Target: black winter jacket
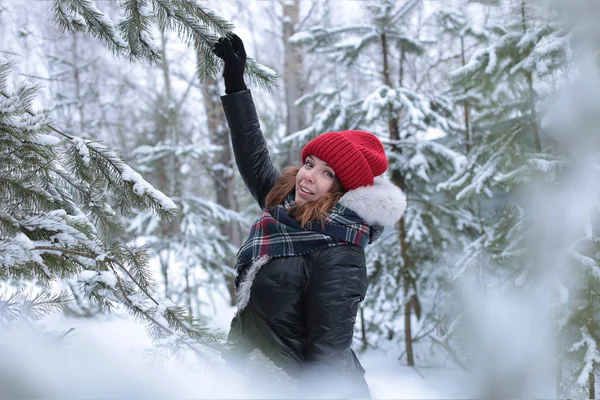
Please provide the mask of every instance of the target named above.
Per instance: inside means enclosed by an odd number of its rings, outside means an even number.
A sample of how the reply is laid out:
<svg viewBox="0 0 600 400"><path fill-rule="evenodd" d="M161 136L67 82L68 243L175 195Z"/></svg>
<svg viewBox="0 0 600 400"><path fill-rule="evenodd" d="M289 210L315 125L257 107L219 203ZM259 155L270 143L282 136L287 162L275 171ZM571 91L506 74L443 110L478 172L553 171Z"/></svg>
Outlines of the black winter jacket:
<svg viewBox="0 0 600 400"><path fill-rule="evenodd" d="M242 279L253 279L245 293L238 288L238 311L232 322L228 342L235 354L247 356L259 352L291 380L299 383L300 396L369 398L369 393L362 368L351 347L358 308L367 291L367 276L364 249L354 245L341 245L315 251L303 256L275 258L267 262L254 261ZM221 97L230 131L236 163L246 185L261 208L265 208L265 198L280 175L272 163L261 131L250 91L246 90ZM371 203L361 201L361 188L346 193L340 202L354 211L372 225L392 224L400 218L406 206L404 196L396 186L383 182L377 191L382 197L382 202L372 203L372 191L368 192ZM381 207L388 211L366 218L364 214Z"/></svg>

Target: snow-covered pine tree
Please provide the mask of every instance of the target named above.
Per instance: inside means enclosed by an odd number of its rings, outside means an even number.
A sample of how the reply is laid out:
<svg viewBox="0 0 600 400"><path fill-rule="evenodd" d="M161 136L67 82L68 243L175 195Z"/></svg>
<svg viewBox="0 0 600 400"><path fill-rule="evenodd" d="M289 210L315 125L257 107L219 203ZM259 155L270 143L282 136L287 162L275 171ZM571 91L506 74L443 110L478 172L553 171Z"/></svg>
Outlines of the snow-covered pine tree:
<svg viewBox="0 0 600 400"><path fill-rule="evenodd" d="M54 293L52 284L59 280L77 276L82 297L103 310L109 311L119 305L149 324L149 330L155 339L167 339L166 344L171 350L183 346L192 350L199 356L211 356L219 345L218 338L202 325L187 317L185 309L172 303L156 301L155 285L149 273L146 249L128 247L114 240L121 229L120 216L136 210L152 210L157 216L173 218L177 209L173 201L152 186L122 160L116 152L99 142L81 139L55 128L46 114L33 112L31 104L35 97L37 87L30 85L22 85L12 89L6 83L13 62L3 59L0 63L0 243L0 283L3 289L0 312L0 321L4 326L17 319L34 320L54 310L62 308L71 299L64 293Z"/></svg>
<svg viewBox="0 0 600 400"><path fill-rule="evenodd" d="M45 111L50 118L60 122L61 130L67 133L77 132L85 137L104 141L106 137L99 137L98 134L111 132L106 127L106 116L111 117L111 113L103 113L99 111L106 107L107 97L99 89L99 82L106 82L106 75L101 72L106 66L107 58L114 59L94 39L78 33L73 35L61 35L45 15L42 20L33 13L27 13L26 18L31 22L20 36L13 33L22 27L15 21L7 24L8 31L6 37L10 38L14 44L13 48L29 48L30 52L26 58L25 65L19 64L21 71L36 80L43 79L45 86L36 93L36 100L49 105ZM87 303L79 294L79 285L75 276L58 281L55 286L64 285L64 288L74 300L66 305L64 312L70 315L85 316L89 317L101 311ZM25 4L11 4L4 10L15 19L24 15ZM51 103L45 103L45 95L53 99ZM38 62L31 62L36 56L40 57ZM108 57L101 57L104 52Z"/></svg>
<svg viewBox="0 0 600 400"><path fill-rule="evenodd" d="M128 231L135 234L138 241L145 243L150 255L156 258L160 264L162 296L173 300L178 304L185 304L194 317L203 317L200 310L202 306L207 304L207 299L202 297L199 290L217 287L222 289L234 274L230 258L235 254L237 247L231 243L231 238L224 235L219 226L225 224L249 223L242 215L215 202L207 189L212 187L212 183L206 182L200 185L191 185L192 181L201 181L206 178L197 175L198 169L207 169L207 174L211 173L211 164L222 149L208 145L200 147L183 139L177 142L170 139L151 145L143 145L136 148L133 154L136 165L149 176L161 175L168 178L169 187L174 181L182 184L170 197L181 211L176 218L168 223L163 222L154 214L147 211L139 213L128 222ZM180 165L180 169L166 168L162 171L160 167L171 162Z"/></svg>
<svg viewBox="0 0 600 400"><path fill-rule="evenodd" d="M547 103L542 120L542 126L559 144L556 152L564 158L563 172L553 182L547 227L544 237L554 246L549 256L555 259L554 280L558 293L552 304L557 310L559 333L557 383L556 397L573 398L598 398L598 376L600 369L600 309L598 301L600 292L600 216L598 206L600 198L600 145L597 132L600 115L600 66L597 59L599 24L594 2L582 2L583 7L575 9L569 1L556 1L557 14L565 24L571 28L568 36L572 56L569 60L569 65L561 71L562 85Z"/></svg>
<svg viewBox="0 0 600 400"><path fill-rule="evenodd" d="M211 82L217 77L221 61L211 53L212 46L219 36L227 35L234 26L205 6L193 0L166 1L162 0L129 0L120 2L115 6L100 10L94 1L66 0L57 0L52 3L54 21L67 33L85 32L97 38L107 47L117 54L129 59L140 59L152 62L160 61L166 48L156 46L154 37L158 31L163 39L170 32L174 32L193 49L193 54L197 54L197 74L202 82ZM251 83L269 89L274 85L275 73L257 63L253 58L249 57L246 64L247 80ZM219 251L200 253L205 255L202 260L206 261L211 257L215 256L213 265L217 265L221 275L229 273L219 260L231 253L231 249L223 241L221 236L211 248ZM218 223L231 223L231 216L225 211L210 215L200 211L205 206L197 205L186 210L196 209L196 216L205 215L198 221L212 226L207 219L214 221L225 218ZM174 147L174 143L158 143L162 157L159 165L166 166L164 157L171 159L182 152ZM168 256L164 253L161 260L164 282L168 287ZM183 287L190 304L189 293L193 292L187 279ZM168 104L167 115L172 115L172 104ZM165 151L168 146L173 151L169 156L165 155ZM115 25L109 16L114 15L118 21ZM148 155L148 147L139 150ZM188 276L189 262L183 274ZM178 179L170 179L169 184L176 183ZM175 237L163 231L162 236ZM168 229L163 225L162 230Z"/></svg>
<svg viewBox="0 0 600 400"><path fill-rule="evenodd" d="M396 230L385 234L368 254L370 290L361 313L363 342L365 346L386 340L403 340L407 363L414 366L413 339L425 337L435 322L433 311L445 269L443 251L454 243L456 227L471 226L472 222L445 205L443 200L436 194L436 185L464 164L464 156L437 141L427 139L427 134L435 128L451 136L455 125L451 117L452 106L447 100L433 92L425 93L415 90L416 84L404 71L408 63L425 54L426 46L409 29L409 14L420 2L412 0L399 8L393 1L366 2L367 22L349 26L318 27L296 34L293 40L297 43L306 45L309 51L327 54L330 60L350 68L356 65L359 60L363 62L357 73L376 75L373 85L364 87L363 97L350 96L346 87L336 88L323 88L302 98L298 103L308 105L317 112L310 127L298 133L295 138L302 139L330 130L351 129L363 129L376 133L387 147L390 164L389 172L393 181L408 194L409 208ZM373 60L366 68L363 63L369 59Z"/></svg>
<svg viewBox="0 0 600 400"><path fill-rule="evenodd" d="M453 177L438 187L454 194L455 201L462 202L477 218L480 233L465 248L464 253L458 262L456 278L475 277L479 296L489 287L519 286L526 290L536 283L536 279L545 274L544 267L532 248L531 213L537 206L531 203L531 189L536 182L554 180L565 159L555 152L555 140L545 134L540 127L538 115L541 101L565 63L568 52L568 33L562 22L534 1L519 0L490 5L497 14L483 28L474 28L465 14L447 13L441 16L449 30L455 34L471 33L471 45L476 47L472 54L461 53L461 67L452 72L452 99L461 104L464 121L462 136L468 149L467 162ZM499 390L505 396L518 396L522 387L502 388L502 381L493 377L484 386L489 390ZM441 341L446 343L454 332L450 330ZM456 327L460 324L455 321L449 325Z"/></svg>
<svg viewBox="0 0 600 400"><path fill-rule="evenodd" d="M469 62L452 72L453 84L453 97L468 106L469 135L467 140L469 145L468 160L452 179L439 187L444 190L454 190L457 201L472 198L486 199L503 192L511 193L534 174L553 174L561 161L551 154L551 143L545 143L543 149L537 111L540 93L544 88L541 81L538 89L534 84L535 80L551 76L563 64L567 41L564 32L556 21L542 19L529 13L525 0L514 2L508 21L498 21L485 27L486 39L470 58ZM521 219L520 208L506 198L496 203L503 211L500 219L486 222L487 228L466 252L459 266L464 271L481 259L478 255L485 253L506 266L511 265L518 269L519 262L512 264L512 256L519 256L517 249L524 244L517 243L521 235L516 227ZM493 200L481 205L486 210L492 210L495 206ZM516 278L522 271L512 270L517 274Z"/></svg>
<svg viewBox="0 0 600 400"><path fill-rule="evenodd" d="M444 56L446 62L440 76L447 78L448 72L460 67L465 66L473 50L483 43L487 43L490 34L474 20L473 16L466 12L468 2L462 2L460 9L442 9L432 15L432 19L435 23L435 35L442 41L447 43L446 47L450 53ZM473 146L472 131L472 102L467 88L456 86L450 88L446 94L454 104L454 111L457 122L454 134L445 139L448 145L465 155L465 160L469 158ZM431 338L446 351L454 363L466 369L469 361L465 356L464 348L457 339L455 330L462 319L462 313L456 314L456 307L451 306L454 302L452 287L455 283L451 283L446 289L448 307L439 315L438 328ZM463 219L468 220L470 224L464 224L459 228L460 234L457 238L462 244L462 248L455 249L459 259L465 248L469 247L482 233L481 205L478 197L466 199L457 198L451 190L442 190L447 205L463 215ZM437 189L445 189L448 184L453 181L454 177L450 177L448 181L440 183ZM456 173L460 171L465 167L466 163L462 163ZM481 282L478 274L475 278L480 286ZM454 268L450 268L452 277L454 277Z"/></svg>
<svg viewBox="0 0 600 400"><path fill-rule="evenodd" d="M95 37L103 45L124 59L148 61L152 63L160 62L164 48L160 49L155 43L155 37L157 33L173 32L194 49L193 54L198 52L197 65L197 74L202 81L215 78L219 71L220 60L211 53L212 45L218 37L227 34L233 29L233 25L205 6L191 0L164 1L160 0L128 0L112 4L103 5L91 0L57 0L48 5L52 15L52 19L63 32L72 34L74 40L89 40L84 36ZM272 88L276 74L249 58L247 64L247 78L250 82L266 88ZM223 255L225 247L221 241L218 245L218 254ZM78 65L72 68L77 75L81 72ZM80 110L89 105L80 103L76 106ZM214 212L214 207L210 204L206 206ZM206 222L206 212L201 222ZM228 213L224 211L218 215L222 216ZM211 256L205 251L206 258ZM124 109L118 107L120 113ZM215 259L216 265L221 264ZM196 204L195 208L202 207Z"/></svg>
<svg viewBox="0 0 600 400"><path fill-rule="evenodd" d="M155 182L160 190L170 193L172 199L181 211L175 220L164 224L151 212L140 212L128 222L128 231L134 233L147 246L151 256L156 262L161 278L161 295L180 304L185 304L192 315L197 318L205 317L201 309L207 302L207 289L216 287L220 289L233 280L234 271L231 260L239 244L231 242L232 238L225 236L221 228L224 224L238 224L243 218L236 212L216 202L215 193L227 193L205 176L226 176L230 167L218 162L217 158L224 153L229 154L229 148L212 145L205 125L195 117L197 110L192 89L197 86L197 78L191 73L187 78L187 88L178 92L172 75L183 75L186 71L179 71L182 62L176 58L176 53L168 51L168 34L161 33L161 45L163 58L156 72L160 77L157 84L150 92L151 100L142 112L141 121L136 126L143 134L138 136L138 146L132 150L133 160L136 167ZM204 97L208 88L216 85L207 78L203 93ZM224 116L219 124L224 125Z"/></svg>

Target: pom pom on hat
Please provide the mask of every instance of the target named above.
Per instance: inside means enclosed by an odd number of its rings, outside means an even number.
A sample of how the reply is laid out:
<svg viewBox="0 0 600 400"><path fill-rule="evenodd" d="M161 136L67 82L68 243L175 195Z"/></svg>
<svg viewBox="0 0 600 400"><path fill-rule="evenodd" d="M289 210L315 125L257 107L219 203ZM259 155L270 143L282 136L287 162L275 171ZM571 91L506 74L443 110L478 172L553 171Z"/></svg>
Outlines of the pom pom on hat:
<svg viewBox="0 0 600 400"><path fill-rule="evenodd" d="M352 190L359 187L373 185L375 177L384 173L388 166L388 161L381 141L374 135L368 132L357 130L348 130L344 131L323 133L308 143L302 150L302 158L303 164L308 156L313 155L323 160L332 168L346 191Z"/></svg>

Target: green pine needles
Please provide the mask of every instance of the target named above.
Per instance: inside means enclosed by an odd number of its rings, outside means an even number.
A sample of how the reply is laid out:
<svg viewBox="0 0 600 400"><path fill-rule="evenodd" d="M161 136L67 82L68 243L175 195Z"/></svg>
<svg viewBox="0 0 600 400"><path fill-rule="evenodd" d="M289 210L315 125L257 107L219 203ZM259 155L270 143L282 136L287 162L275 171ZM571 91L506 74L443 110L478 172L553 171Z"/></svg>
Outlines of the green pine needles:
<svg viewBox="0 0 600 400"><path fill-rule="evenodd" d="M174 304L163 305L154 298L155 286L148 267L148 257L144 248L132 248L113 241L122 230L120 219L123 215L149 211L164 219L172 219L178 210L174 202L147 182L121 159L115 151L100 143L68 135L53 127L47 115L30 111L36 92L36 86L23 85L13 90L8 89L7 78L13 63L6 60L0 60L0 285L18 287L31 284L37 294L29 295L13 290L0 296L0 326L19 318L34 320L50 312L66 307L73 299L65 293L53 294L53 283L77 279L74 296L79 300L84 299L95 308L107 312L121 305L138 318L149 323L149 330L154 339L166 339L170 349L184 346L203 356L215 353L219 339L196 321L189 318L185 309Z"/></svg>
<svg viewBox="0 0 600 400"><path fill-rule="evenodd" d="M154 35L159 30L176 32L178 37L200 54L197 69L198 77L203 81L216 77L220 70L221 61L212 54L212 46L220 36L228 35L235 27L216 13L193 0L129 0L119 1L119 18L116 24L90 0L53 0L52 5L52 18L60 29L71 34L79 32L86 33L96 38L109 49L118 55L131 60L142 60L154 63L161 59L160 49L154 44ZM271 90L275 84L276 73L258 63L252 58L248 58L246 70L248 81L264 89Z"/></svg>

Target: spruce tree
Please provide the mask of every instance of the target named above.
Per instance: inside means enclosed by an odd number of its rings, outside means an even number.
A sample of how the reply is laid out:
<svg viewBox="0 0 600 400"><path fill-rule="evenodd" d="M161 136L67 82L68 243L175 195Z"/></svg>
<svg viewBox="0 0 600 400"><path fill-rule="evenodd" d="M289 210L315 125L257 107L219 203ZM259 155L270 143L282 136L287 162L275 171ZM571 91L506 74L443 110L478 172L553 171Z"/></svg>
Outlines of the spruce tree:
<svg viewBox="0 0 600 400"><path fill-rule="evenodd" d="M541 175L545 175L549 178L560 169L561 158L552 154L553 143L550 138L542 142L543 134L539 125L539 94L534 81L549 77L563 65L567 43L564 32L557 22L544 20L528 14L525 2L520 0L515 6L507 21L496 21L485 28L485 38L466 64L451 73L453 89L452 96L468 108L469 127L462 128L469 143L468 161L449 181L440 185L440 189L453 191L457 202L476 198L483 210L476 210L484 229L469 247L459 265L459 274L478 264L487 255L491 256L490 263L504 266L497 271L509 272L515 280L522 273L521 250L525 245L522 234L523 208L518 205L518 191L524 184ZM496 208L499 212L497 218L483 218Z"/></svg>
<svg viewBox="0 0 600 400"><path fill-rule="evenodd" d="M600 292L600 264L598 199L600 194L600 182L598 175L600 148L597 131L600 113L600 65L597 58L598 38L598 13L591 10L592 2L583 2L584 8L572 7L571 2L557 1L555 9L563 27L568 33L569 54L568 63L560 72L563 84L545 104L541 127L558 143L555 153L562 158L561 171L552 182L550 202L551 217L546 223L547 229L543 236L552 247L549 257L555 264L554 284L556 294L552 306L556 309L558 332L558 368L556 372L557 387L556 397L596 398L600 365L600 310L597 297Z"/></svg>
<svg viewBox="0 0 600 400"><path fill-rule="evenodd" d="M221 230L221 226L228 223L235 224L244 220L238 213L214 201L214 192L223 193L221 179L208 179L214 175L228 176L232 174L229 167L219 162L220 153L228 153L230 148L210 144L208 128L197 119L197 108L192 90L196 85L197 80L192 73L184 90L178 91L173 77L181 63L174 52L168 52L168 34L161 34L162 60L156 71L162 84L148 90L151 101L140 109L140 122L135 124L142 133L137 139L137 146L131 150L133 164L157 185L159 189L168 193L181 211L174 220L164 224L153 213L141 212L128 221L128 232L136 234L136 240L145 243L160 275L161 295L187 307L191 314L200 319L202 306L207 300L207 294L204 290L220 289L226 281L232 282L234 274L232 259L234 259L237 248ZM214 100L214 96L204 93L207 87L219 88L215 82L204 81L203 95ZM224 115L218 125L223 127ZM229 142L228 132L225 138Z"/></svg>
<svg viewBox="0 0 600 400"><path fill-rule="evenodd" d="M79 284L78 294L103 311L110 311L120 305L148 324L152 337L158 340L166 339L165 343L171 350L183 346L192 350L199 356L213 355L220 344L218 337L196 321L188 318L185 309L172 303L155 300L155 285L147 265L148 257L145 249L126 246L114 240L122 229L120 217L138 211L151 211L162 218L173 218L178 210L173 201L146 181L113 150L101 143L65 133L53 125L45 112L32 112L32 102L35 98L37 87L25 83L11 90L6 81L14 63L3 59L0 63L0 223L0 281L6 289L14 287L3 295L0 321L5 325L19 318L34 320L65 306L70 299L65 293L54 293L53 283L76 276ZM20 289L28 285L35 288L30 296Z"/></svg>
<svg viewBox="0 0 600 400"><path fill-rule="evenodd" d="M470 301L484 300L487 289L510 291L520 287L523 295L530 293L552 274L556 260L550 262L541 243L543 234L535 224L536 216L543 207L543 198L532 196L539 188L555 182L564 165L565 158L557 152L557 138L547 135L540 125L540 113L547 90L566 65L569 48L568 31L562 21L533 2L521 0L491 6L492 8L506 6L487 25L474 29L464 14L448 12L440 16L449 31L476 47L471 55L462 52L462 65L450 74L452 86L451 95L455 102L462 105L461 113L464 118L462 134L467 152L467 162L440 189L452 194L455 201L464 204L466 210L476 216L479 227L457 264L456 278L474 277L477 284L477 297ZM484 385L485 390L492 391L497 390L505 396L523 395L524 385L500 388L503 384L499 376L492 374ZM451 352L457 352L449 344L455 331L451 329L441 340ZM460 316L449 325L458 330L462 320Z"/></svg>
<svg viewBox="0 0 600 400"><path fill-rule="evenodd" d="M31 137L43 142L32 150L28 148L16 153L8 146L5 152L14 159L33 160L32 153L39 156L25 171L13 170L15 164L6 165L6 183L2 191L13 203L7 202L7 210L14 212L21 207L26 215L32 214L37 218L52 218L59 232L71 231L80 243L67 240L59 254L55 249L32 247L25 241L27 229L12 220L16 217L7 211L1 235L4 245L11 250L3 254L3 261L12 268L4 271L3 280L24 288L29 281L42 285L41 298L46 305L66 306L71 298L81 305L88 302L100 310L111 310L118 304L122 304L135 314L152 322L151 331L156 338L170 337L167 343L173 347L183 344L196 348L197 344L217 346L214 335L188 316L190 311L170 303L166 307L154 291L156 287L151 278L147 263L148 255L146 248L129 248L125 244L121 222L125 216L138 215L138 220L149 222L144 229L164 223L165 217L183 224L194 231L194 224L205 224L210 220L231 220L232 214L201 198L179 194L175 197L185 213L176 217L177 207L173 201L150 185L113 150L99 142L81 138L85 132L69 133L53 128L62 140L53 139L45 133L51 125L46 113L32 115L41 121L35 125L42 133L30 133ZM197 74L202 80L219 74L219 62L210 50L219 36L228 34L234 27L211 10L193 1L136 0L119 2L116 6L101 10L93 0L56 0L51 3L52 19L63 31L74 35L82 33L94 37L115 54L127 60L155 63L163 58L162 50L154 44L153 31L172 31L198 52ZM218 260L231 250L222 237L218 236L210 246L206 240L200 245L187 234L183 247L196 249L185 254L202 252L200 259L207 260L212 257L213 269L224 270ZM249 81L268 88L273 85L275 74L249 58L247 70ZM22 116L28 109L36 88L25 86L17 92L22 98L3 89L3 101L21 102L20 107L10 111ZM19 196L30 202L22 201L6 189L17 180L16 175L37 181L44 177L48 179L37 186L25 179ZM67 283L72 290L70 295L65 292L48 300L52 284L59 281ZM44 230L55 226L43 220L35 232L46 240L56 241L55 235ZM10 315L14 316L14 304L21 294L10 296ZM3 87L11 63L3 62ZM193 154L177 147L171 154ZM62 204L50 199L48 193L61 198ZM139 150L140 157L152 158L147 151ZM34 129L24 125L26 131L10 133L22 135ZM15 147L16 139L5 136L6 141ZM40 168L38 164L43 158L48 160L46 167ZM164 151L172 143L159 143ZM115 24L108 14L118 16ZM82 283L81 289L75 288L74 282ZM66 241L66 233L58 233ZM14 254L21 254L24 258L18 259ZM29 247L37 251L24 252ZM25 298L25 304L35 304ZM8 121L15 117L7 114ZM114 280L108 272L116 274ZM58 184L50 185L56 179Z"/></svg>

